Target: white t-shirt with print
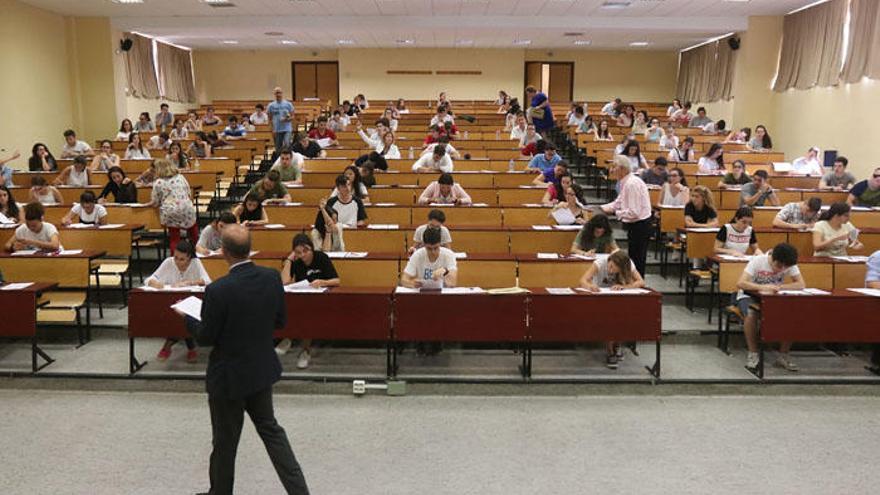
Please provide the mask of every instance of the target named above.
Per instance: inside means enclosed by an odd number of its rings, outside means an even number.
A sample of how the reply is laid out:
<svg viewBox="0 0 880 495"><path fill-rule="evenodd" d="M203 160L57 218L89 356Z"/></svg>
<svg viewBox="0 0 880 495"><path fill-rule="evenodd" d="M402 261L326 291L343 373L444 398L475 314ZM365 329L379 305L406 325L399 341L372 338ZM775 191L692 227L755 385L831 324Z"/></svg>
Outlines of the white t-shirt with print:
<svg viewBox="0 0 880 495"><path fill-rule="evenodd" d="M74 204L70 211L73 216L79 219L80 223L91 224L96 224L101 219L107 216L106 208L100 204L95 204L92 213L87 213L78 202Z"/></svg>
<svg viewBox="0 0 880 495"><path fill-rule="evenodd" d="M58 234L57 228L53 225L47 222L43 221L42 226L40 231L36 233L29 229L25 223L16 228L15 233L16 238L25 242L26 243L29 241L50 242L53 236ZM36 246L28 245L24 249L41 249Z"/></svg>
<svg viewBox="0 0 880 495"><path fill-rule="evenodd" d="M438 256L436 260L431 262L428 257L428 253L425 248L421 248L415 251L408 261L404 272L408 275L414 277L419 280L431 280L435 271L445 268L449 270L457 270L457 264L454 252L448 248L440 247Z"/></svg>
<svg viewBox="0 0 880 495"><path fill-rule="evenodd" d="M800 272L797 265L791 266L784 270L778 272L773 270L771 262L771 258L772 252L767 254L753 257L746 265L745 271L751 278L752 283L764 285L779 285L783 284L786 277L800 277ZM737 294L737 299L741 299L748 296L741 289Z"/></svg>

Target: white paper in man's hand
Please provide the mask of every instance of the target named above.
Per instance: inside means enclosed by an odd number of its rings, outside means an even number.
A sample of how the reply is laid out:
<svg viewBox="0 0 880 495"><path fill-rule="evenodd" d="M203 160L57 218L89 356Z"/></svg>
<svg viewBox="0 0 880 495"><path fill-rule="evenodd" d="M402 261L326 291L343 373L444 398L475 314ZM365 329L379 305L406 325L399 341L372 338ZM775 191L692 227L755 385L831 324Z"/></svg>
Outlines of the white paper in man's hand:
<svg viewBox="0 0 880 495"><path fill-rule="evenodd" d="M191 317L201 322L201 316L202 300L194 296L190 296L172 305L171 308L178 312Z"/></svg>

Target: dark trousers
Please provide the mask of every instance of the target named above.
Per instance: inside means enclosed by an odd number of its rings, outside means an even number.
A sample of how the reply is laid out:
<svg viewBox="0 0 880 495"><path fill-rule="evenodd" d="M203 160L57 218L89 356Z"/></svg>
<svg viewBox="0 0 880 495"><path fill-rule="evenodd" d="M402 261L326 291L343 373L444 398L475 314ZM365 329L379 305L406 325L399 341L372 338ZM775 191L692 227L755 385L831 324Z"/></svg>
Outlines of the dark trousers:
<svg viewBox="0 0 880 495"><path fill-rule="evenodd" d="M284 149L290 147L291 136L291 132L287 131L285 132L277 132L273 133L273 137L275 146L275 154L278 155Z"/></svg>
<svg viewBox="0 0 880 495"><path fill-rule="evenodd" d="M646 268L648 248L652 231L651 218L639 221L623 224L627 234L628 254L634 263L638 271L644 279L646 275Z"/></svg>
<svg viewBox="0 0 880 495"><path fill-rule="evenodd" d="M213 437L213 449L210 459L210 495L224 495L233 493L235 461L245 412L249 415L264 444L275 469L288 495L305 495L309 493L302 471L296 459L284 430L277 422L274 415L271 387L242 399L230 399L208 395L211 416Z"/></svg>

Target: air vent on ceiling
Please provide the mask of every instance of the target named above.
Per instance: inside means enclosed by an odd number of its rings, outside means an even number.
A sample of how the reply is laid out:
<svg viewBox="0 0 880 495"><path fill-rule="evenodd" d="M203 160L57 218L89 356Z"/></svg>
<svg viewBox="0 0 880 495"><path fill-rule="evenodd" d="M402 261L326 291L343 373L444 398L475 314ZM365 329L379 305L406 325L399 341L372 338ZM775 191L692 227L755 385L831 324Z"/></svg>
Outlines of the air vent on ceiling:
<svg viewBox="0 0 880 495"><path fill-rule="evenodd" d="M283 32L271 31L269 32L265 32L264 35L269 36L283 36L284 33Z"/></svg>
<svg viewBox="0 0 880 495"><path fill-rule="evenodd" d="M584 33L582 32L565 32L563 36L566 37L579 37L584 35Z"/></svg>
<svg viewBox="0 0 880 495"><path fill-rule="evenodd" d="M209 6L213 8L222 8L235 7L235 4L228 0L201 0Z"/></svg>
<svg viewBox="0 0 880 495"><path fill-rule="evenodd" d="M622 0L610 0L603 3L599 6L604 9L621 9L629 7L631 3L630 1Z"/></svg>

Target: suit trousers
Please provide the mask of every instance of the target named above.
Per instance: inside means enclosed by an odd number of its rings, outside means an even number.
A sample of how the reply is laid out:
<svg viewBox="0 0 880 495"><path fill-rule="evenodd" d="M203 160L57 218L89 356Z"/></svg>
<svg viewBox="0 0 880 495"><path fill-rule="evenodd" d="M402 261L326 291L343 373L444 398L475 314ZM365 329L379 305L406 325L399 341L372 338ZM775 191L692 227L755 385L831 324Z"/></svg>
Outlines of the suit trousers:
<svg viewBox="0 0 880 495"><path fill-rule="evenodd" d="M635 265L637 270L644 280L646 269L648 249L652 230L651 218L630 223L624 223L623 225L627 233L628 254Z"/></svg>
<svg viewBox="0 0 880 495"><path fill-rule="evenodd" d="M210 459L210 495L225 495L233 493L235 462L245 411L247 412L263 442L282 484L289 495L308 495L309 491L303 474L290 445L284 429L278 424L274 415L272 388L270 387L242 399L231 399L209 395L209 404L211 416L213 437L213 449Z"/></svg>

